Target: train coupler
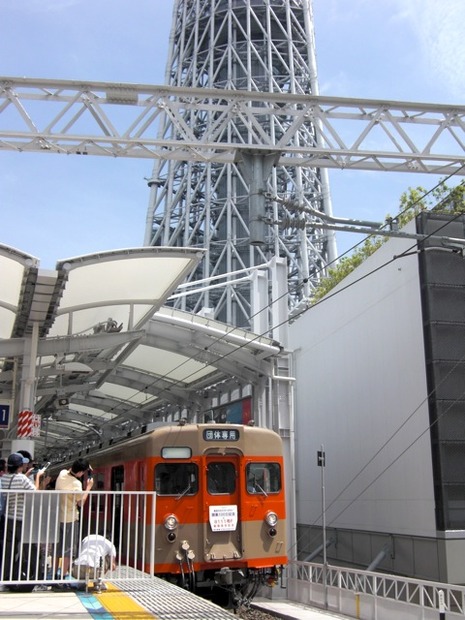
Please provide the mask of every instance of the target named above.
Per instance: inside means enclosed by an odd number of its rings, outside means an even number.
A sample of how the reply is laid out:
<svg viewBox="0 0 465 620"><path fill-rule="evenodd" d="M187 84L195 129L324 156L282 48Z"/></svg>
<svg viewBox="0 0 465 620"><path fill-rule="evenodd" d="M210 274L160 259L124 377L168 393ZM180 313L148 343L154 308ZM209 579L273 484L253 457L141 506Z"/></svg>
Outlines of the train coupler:
<svg viewBox="0 0 465 620"><path fill-rule="evenodd" d="M220 586L229 586L236 585L242 583L246 579L245 575L243 571L239 569L231 569L228 567L224 567L219 571L215 572L214 577L215 583Z"/></svg>

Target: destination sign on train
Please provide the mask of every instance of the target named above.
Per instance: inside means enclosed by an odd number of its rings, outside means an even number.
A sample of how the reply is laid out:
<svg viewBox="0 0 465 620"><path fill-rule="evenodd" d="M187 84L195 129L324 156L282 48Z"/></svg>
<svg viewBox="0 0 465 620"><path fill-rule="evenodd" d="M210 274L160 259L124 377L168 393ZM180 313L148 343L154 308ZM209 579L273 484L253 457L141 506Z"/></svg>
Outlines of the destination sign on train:
<svg viewBox="0 0 465 620"><path fill-rule="evenodd" d="M240 437L239 430L237 429L207 429L203 431L203 437L205 441L238 441Z"/></svg>

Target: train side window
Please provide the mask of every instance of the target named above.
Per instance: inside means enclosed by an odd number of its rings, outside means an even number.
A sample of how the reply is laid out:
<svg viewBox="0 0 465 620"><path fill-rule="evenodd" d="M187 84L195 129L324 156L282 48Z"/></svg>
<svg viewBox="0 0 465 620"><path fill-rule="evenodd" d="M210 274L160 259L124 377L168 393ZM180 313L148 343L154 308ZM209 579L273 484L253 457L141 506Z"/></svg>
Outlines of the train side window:
<svg viewBox="0 0 465 620"><path fill-rule="evenodd" d="M99 495L95 494L91 494L92 511L96 511L103 512L104 510L104 502L102 502ZM95 475L94 473L94 484L93 489L102 491L104 488L104 475L101 471Z"/></svg>
<svg viewBox="0 0 465 620"><path fill-rule="evenodd" d="M209 463L207 471L207 488L209 493L213 495L222 494L231 494L235 492L236 484L236 471L233 463L227 462L219 462L217 463Z"/></svg>
<svg viewBox="0 0 465 620"><path fill-rule="evenodd" d="M115 491L124 491L124 466L122 465L112 467L111 472L111 489Z"/></svg>
<svg viewBox="0 0 465 620"><path fill-rule="evenodd" d="M198 468L196 464L192 463L161 463L155 466L155 490L160 495L195 495L198 491Z"/></svg>
<svg viewBox="0 0 465 620"><path fill-rule="evenodd" d="M259 494L278 493L281 489L281 469L279 463L262 463L254 462L248 464L246 468L247 491L252 494Z"/></svg>

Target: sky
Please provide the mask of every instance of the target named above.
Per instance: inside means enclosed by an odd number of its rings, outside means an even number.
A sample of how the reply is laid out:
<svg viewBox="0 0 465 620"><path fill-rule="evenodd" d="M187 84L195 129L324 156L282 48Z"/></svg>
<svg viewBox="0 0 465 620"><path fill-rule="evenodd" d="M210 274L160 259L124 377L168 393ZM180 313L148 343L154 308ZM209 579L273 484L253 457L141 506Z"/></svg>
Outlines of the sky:
<svg viewBox="0 0 465 620"><path fill-rule="evenodd" d="M313 0L318 76L320 94L331 96L465 105L465 0ZM14 247L38 258L42 269L54 269L57 260L105 250L142 246L149 196L146 179L151 176L152 161L146 160L4 152L0 152L0 243ZM0 0L0 76L152 84L163 84L172 18L173 0ZM422 186L428 191L441 179L435 175L349 171L329 171L330 189L334 216L379 221L398 212L399 196L410 187ZM358 240L358 236L347 233L338 237L338 247L342 253Z"/></svg>

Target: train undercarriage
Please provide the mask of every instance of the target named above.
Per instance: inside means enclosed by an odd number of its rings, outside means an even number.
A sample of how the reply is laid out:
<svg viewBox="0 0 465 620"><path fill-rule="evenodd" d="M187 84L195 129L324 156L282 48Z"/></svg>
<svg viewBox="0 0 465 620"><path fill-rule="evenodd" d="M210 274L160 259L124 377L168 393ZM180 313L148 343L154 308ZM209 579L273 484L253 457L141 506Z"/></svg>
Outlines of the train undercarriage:
<svg viewBox="0 0 465 620"><path fill-rule="evenodd" d="M202 597L207 598L224 608L233 609L249 605L261 587L273 587L278 583L282 572L280 567L262 568L258 569L222 567L220 570L212 569L194 572L193 570L176 575L168 574L159 576Z"/></svg>

